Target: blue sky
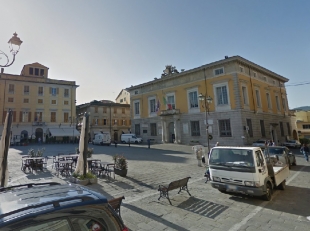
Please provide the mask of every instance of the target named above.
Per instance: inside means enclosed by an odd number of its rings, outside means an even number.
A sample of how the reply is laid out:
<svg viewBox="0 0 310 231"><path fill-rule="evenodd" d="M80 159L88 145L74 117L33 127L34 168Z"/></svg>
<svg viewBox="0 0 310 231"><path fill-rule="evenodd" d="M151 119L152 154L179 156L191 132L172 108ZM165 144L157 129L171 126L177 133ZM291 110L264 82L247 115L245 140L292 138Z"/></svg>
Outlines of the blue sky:
<svg viewBox="0 0 310 231"><path fill-rule="evenodd" d="M79 87L77 91L77 104L88 102L94 99L115 99L121 89L148 81L160 76L166 65L171 64L179 69L190 69L230 56L239 55L270 70L290 79L287 85L294 85L298 83L310 82L307 69L310 62L309 36L310 32L310 1L279 1L259 0L255 1L237 0L211 0L152 0L91 0L87 1L77 0L66 1L56 0L29 0L25 1L1 0L1 18L0 51L9 52L7 42L16 30L23 43L15 63L10 67L5 69L6 73L19 74L24 64L38 62L50 68L48 77L56 79L75 80ZM287 87L289 107L293 108L310 104L306 95L310 88L310 84Z"/></svg>

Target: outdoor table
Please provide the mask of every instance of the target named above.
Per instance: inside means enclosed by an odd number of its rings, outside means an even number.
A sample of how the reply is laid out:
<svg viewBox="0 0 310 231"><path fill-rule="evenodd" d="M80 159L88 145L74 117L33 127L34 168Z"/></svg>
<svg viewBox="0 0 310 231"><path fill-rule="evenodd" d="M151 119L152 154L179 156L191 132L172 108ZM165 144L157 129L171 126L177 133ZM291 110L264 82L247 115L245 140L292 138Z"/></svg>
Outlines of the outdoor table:
<svg viewBox="0 0 310 231"><path fill-rule="evenodd" d="M108 176L111 177L111 172L114 172L115 163L107 162L100 162L101 168L104 169L105 176L106 175ZM109 168L113 168L113 170L111 169ZM114 177L115 179L115 175L114 173Z"/></svg>
<svg viewBox="0 0 310 231"><path fill-rule="evenodd" d="M92 164L92 163L101 161L99 159L87 158L88 166L91 171L93 167Z"/></svg>
<svg viewBox="0 0 310 231"><path fill-rule="evenodd" d="M58 163L58 176L60 171L61 173L65 172L67 176L68 175L72 172L72 164L75 162L71 160L60 160Z"/></svg>
<svg viewBox="0 0 310 231"><path fill-rule="evenodd" d="M43 163L44 157L28 157L24 159L26 159L26 160L29 164L31 169L37 171L38 166L40 170L43 171Z"/></svg>

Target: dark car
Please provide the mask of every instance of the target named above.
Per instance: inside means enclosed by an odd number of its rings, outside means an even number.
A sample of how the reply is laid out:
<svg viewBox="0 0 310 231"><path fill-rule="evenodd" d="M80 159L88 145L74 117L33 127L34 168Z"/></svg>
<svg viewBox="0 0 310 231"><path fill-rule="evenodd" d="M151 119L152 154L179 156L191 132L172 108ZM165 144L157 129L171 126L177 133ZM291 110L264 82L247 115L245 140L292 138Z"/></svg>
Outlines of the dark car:
<svg viewBox="0 0 310 231"><path fill-rule="evenodd" d="M268 146L266 147L265 147L264 151L265 155L268 151L270 156L278 156L280 162L281 161L289 165L289 166L293 165L297 165L296 159L294 154L292 154L292 153L287 147L283 146Z"/></svg>
<svg viewBox="0 0 310 231"><path fill-rule="evenodd" d="M57 183L42 183L40 184L29 184L9 187L7 188L0 188L0 230L3 231L56 231L108 231L128 231L122 220L108 203L106 197L87 188L71 184L62 185Z"/></svg>

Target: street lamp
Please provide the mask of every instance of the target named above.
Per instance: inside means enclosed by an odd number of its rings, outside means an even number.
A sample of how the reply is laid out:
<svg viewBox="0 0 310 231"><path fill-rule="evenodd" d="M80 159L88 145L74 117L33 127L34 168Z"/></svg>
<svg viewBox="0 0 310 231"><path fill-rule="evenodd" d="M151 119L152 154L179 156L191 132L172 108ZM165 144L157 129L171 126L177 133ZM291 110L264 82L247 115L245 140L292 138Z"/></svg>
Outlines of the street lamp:
<svg viewBox="0 0 310 231"><path fill-rule="evenodd" d="M208 149L208 153L210 150L210 146L209 142L210 138L208 127L209 128L208 122L209 106L212 102L213 99L209 96L207 97L201 93L200 93L198 97L199 97L199 101L203 102L204 100L205 113L206 125L207 141Z"/></svg>
<svg viewBox="0 0 310 231"><path fill-rule="evenodd" d="M0 65L0 67L7 67L11 66L14 62L15 61L15 57L19 51L20 47L20 46L22 43L22 42L19 37L18 38L16 33L14 33L11 39L8 41L9 45L10 51L13 57L13 59L10 64L8 55L4 53L4 52L0 50L0 57L2 54L5 58L6 59L6 63L4 65ZM1 56L0 58L1 60Z"/></svg>

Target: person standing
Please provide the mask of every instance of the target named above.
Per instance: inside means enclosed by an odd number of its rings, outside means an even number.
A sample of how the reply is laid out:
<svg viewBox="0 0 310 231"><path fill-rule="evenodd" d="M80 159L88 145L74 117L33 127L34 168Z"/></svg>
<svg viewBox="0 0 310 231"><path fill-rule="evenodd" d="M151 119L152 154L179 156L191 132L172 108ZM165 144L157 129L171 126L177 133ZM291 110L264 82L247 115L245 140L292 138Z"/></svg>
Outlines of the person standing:
<svg viewBox="0 0 310 231"><path fill-rule="evenodd" d="M309 157L308 159L309 151L309 146L308 148L307 144L303 144L303 145L300 150L300 151L304 156L307 162L309 162Z"/></svg>

